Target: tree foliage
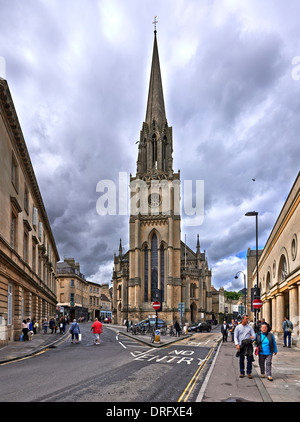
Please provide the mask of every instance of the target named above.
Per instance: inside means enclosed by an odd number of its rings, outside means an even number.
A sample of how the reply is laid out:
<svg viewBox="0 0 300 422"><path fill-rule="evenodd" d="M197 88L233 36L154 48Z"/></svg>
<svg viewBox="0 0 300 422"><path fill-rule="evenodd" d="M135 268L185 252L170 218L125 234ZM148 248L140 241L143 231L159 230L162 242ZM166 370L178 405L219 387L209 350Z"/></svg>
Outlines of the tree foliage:
<svg viewBox="0 0 300 422"><path fill-rule="evenodd" d="M244 295L240 292L230 291L224 291L224 295L225 295L227 299L236 300L237 300L242 296Z"/></svg>

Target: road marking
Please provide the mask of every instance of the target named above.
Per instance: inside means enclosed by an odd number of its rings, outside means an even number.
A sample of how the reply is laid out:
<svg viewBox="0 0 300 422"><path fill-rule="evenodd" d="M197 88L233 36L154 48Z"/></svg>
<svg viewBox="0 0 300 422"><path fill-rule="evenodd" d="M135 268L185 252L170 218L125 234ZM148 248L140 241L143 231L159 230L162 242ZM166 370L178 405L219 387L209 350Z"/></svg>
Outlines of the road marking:
<svg viewBox="0 0 300 422"><path fill-rule="evenodd" d="M198 379L201 373L205 367L215 348L215 346L213 346L210 350L208 354L205 359L204 359L198 364L199 366L197 370L190 381L187 386L178 400L178 403L182 401L186 402L192 391L195 386L196 382Z"/></svg>
<svg viewBox="0 0 300 422"><path fill-rule="evenodd" d="M2 363L1 362L0 366L4 366L9 364L18 362L29 359L42 354L49 350L48 348L44 350L36 353L32 355L23 357L17 358L11 361Z"/></svg>
<svg viewBox="0 0 300 422"><path fill-rule="evenodd" d="M123 344L120 342L119 343L123 348L127 349L127 347Z"/></svg>
<svg viewBox="0 0 300 422"><path fill-rule="evenodd" d="M135 357L144 355L145 354L153 350L151 349L148 350L143 352L136 351L133 353L134 352L130 352L131 355ZM137 355L134 355L134 353L137 353Z"/></svg>

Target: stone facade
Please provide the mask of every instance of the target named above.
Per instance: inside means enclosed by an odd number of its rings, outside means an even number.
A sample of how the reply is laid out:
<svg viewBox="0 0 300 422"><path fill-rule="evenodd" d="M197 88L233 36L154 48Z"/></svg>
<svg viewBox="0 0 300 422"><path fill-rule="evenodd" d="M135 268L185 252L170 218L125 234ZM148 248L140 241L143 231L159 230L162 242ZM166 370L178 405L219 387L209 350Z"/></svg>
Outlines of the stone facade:
<svg viewBox="0 0 300 422"><path fill-rule="evenodd" d="M192 322L211 318L212 310L211 281L211 272L208 266L205 252L200 252L199 237L195 253L181 241L180 192L180 172L173 172L173 139L172 128L168 125L165 110L158 53L157 40L155 31L152 61L146 117L143 123L139 141L136 176L130 176L131 215L129 221L129 249L123 256L122 245L120 240L119 255L114 258L113 285L113 319L116 324L128 319L135 321L146 318L154 313L152 302L158 299L163 306L158 316L170 324L180 319L178 304L184 303L185 310L182 321Z"/></svg>
<svg viewBox="0 0 300 422"><path fill-rule="evenodd" d="M74 258L65 258L64 261L57 264L57 288L58 306L64 308L64 315L68 315L71 322L74 318L78 320L81 317L85 317L87 321L89 317L88 309L90 301L89 296L89 284L84 275L80 271L80 267L79 263L76 263Z"/></svg>
<svg viewBox="0 0 300 422"><path fill-rule="evenodd" d="M0 220L0 346L6 344L10 341L20 339L22 319L33 318L41 325L42 319L48 319L55 316L56 306L56 283L55 279L56 267L59 256L30 158L18 119L7 82L0 78L0 203L1 207Z"/></svg>
<svg viewBox="0 0 300 422"><path fill-rule="evenodd" d="M261 290L261 298L264 304L261 310L261 317L271 324L274 332L279 336L283 333L282 325L285 315L294 323L293 342L299 344L300 295L300 255L299 250L300 228L300 172L298 175L273 228L262 252L258 263L259 271L259 287ZM250 288L256 281L256 267L250 275Z"/></svg>
<svg viewBox="0 0 300 422"><path fill-rule="evenodd" d="M99 284L97 283L92 282L88 281L88 293L89 297L88 306L88 311L89 319L94 321L96 317L97 318L100 319L101 299L101 288Z"/></svg>

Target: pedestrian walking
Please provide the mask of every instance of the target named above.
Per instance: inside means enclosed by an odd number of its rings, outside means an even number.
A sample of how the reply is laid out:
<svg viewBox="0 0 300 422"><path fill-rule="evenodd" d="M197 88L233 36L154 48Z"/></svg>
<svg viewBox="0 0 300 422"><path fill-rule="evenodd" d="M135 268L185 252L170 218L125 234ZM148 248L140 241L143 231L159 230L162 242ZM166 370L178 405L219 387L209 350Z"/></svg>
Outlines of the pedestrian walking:
<svg viewBox="0 0 300 422"><path fill-rule="evenodd" d="M221 332L223 336L223 342L227 342L228 330L229 326L228 328L228 325L226 321L224 321L221 327Z"/></svg>
<svg viewBox="0 0 300 422"><path fill-rule="evenodd" d="M51 318L50 322L49 323L49 327L51 330L51 334L53 334L55 329L55 322L54 318Z"/></svg>
<svg viewBox="0 0 300 422"><path fill-rule="evenodd" d="M29 329L28 322L25 320L23 320L22 324L23 340L23 341L27 341L29 340L28 333Z"/></svg>
<svg viewBox="0 0 300 422"><path fill-rule="evenodd" d="M102 330L103 325L102 324L98 319L99 318L95 318L95 322L93 324L91 328L91 331L93 331L94 339L94 344L100 344L100 335L103 331Z"/></svg>
<svg viewBox="0 0 300 422"><path fill-rule="evenodd" d="M235 328L236 324L235 326L235 322L233 319L229 325L229 331L231 335L231 342L234 342L234 332Z"/></svg>
<svg viewBox="0 0 300 422"><path fill-rule="evenodd" d="M247 374L248 378L252 378L252 362L254 361L253 354L253 348L252 341L255 337L255 333L252 327L248 323L249 320L248 315L243 315L242 318L241 324L236 327L234 334L234 339L237 351L237 357L239 357L240 374L240 378L243 378L245 374L245 356L247 359Z"/></svg>
<svg viewBox="0 0 300 422"><path fill-rule="evenodd" d="M37 330L39 326L36 320L35 319L34 317L32 321L33 325L33 333L36 334L37 334Z"/></svg>
<svg viewBox="0 0 300 422"><path fill-rule="evenodd" d="M287 337L288 339L288 348L291 348L291 335L293 330L293 326L292 322L287 318L289 317L285 317L284 320L283 324L284 336L284 346L282 347L287 347Z"/></svg>
<svg viewBox="0 0 300 422"><path fill-rule="evenodd" d="M71 324L69 332L71 333L72 337L71 343L73 344L73 341L75 337L75 342L77 345L80 332L80 328L79 325L76 321L76 319L73 319L73 323Z"/></svg>
<svg viewBox="0 0 300 422"><path fill-rule="evenodd" d="M176 332L176 336L179 337L180 333L180 326L177 320L176 321L174 325L174 327Z"/></svg>
<svg viewBox="0 0 300 422"><path fill-rule="evenodd" d="M276 355L277 353L277 345L273 334L268 331L268 325L266 322L262 322L261 327L261 331L257 334L255 342L258 348L259 358L259 364L261 373L261 377L264 378L266 372L267 379L271 381L273 380L271 370L272 360L273 354Z"/></svg>
<svg viewBox="0 0 300 422"><path fill-rule="evenodd" d="M61 334L63 334L63 318L60 318L59 321L59 329Z"/></svg>
<svg viewBox="0 0 300 422"><path fill-rule="evenodd" d="M44 334L47 334L48 324L47 318L46 320L43 320Z"/></svg>

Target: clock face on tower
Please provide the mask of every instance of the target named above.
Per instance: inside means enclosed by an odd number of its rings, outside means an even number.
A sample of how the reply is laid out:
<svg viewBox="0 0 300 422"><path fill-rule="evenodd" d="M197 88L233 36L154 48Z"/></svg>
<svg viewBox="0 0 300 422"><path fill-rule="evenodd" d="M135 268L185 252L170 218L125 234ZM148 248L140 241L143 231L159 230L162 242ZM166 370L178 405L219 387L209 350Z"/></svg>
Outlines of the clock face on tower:
<svg viewBox="0 0 300 422"><path fill-rule="evenodd" d="M150 194L148 198L148 202L151 207L158 207L160 204L160 195L157 193L153 193L151 194Z"/></svg>

